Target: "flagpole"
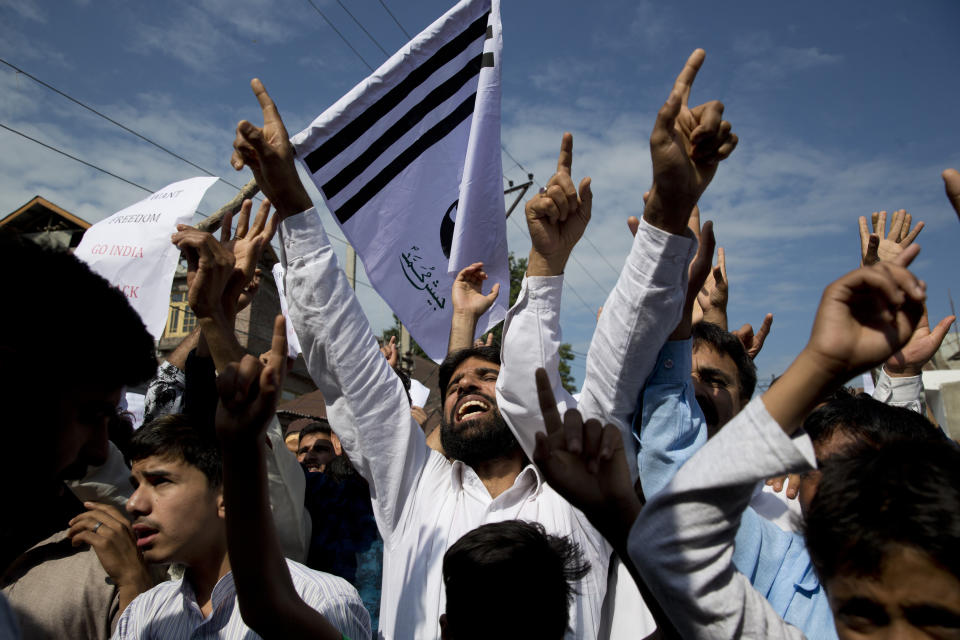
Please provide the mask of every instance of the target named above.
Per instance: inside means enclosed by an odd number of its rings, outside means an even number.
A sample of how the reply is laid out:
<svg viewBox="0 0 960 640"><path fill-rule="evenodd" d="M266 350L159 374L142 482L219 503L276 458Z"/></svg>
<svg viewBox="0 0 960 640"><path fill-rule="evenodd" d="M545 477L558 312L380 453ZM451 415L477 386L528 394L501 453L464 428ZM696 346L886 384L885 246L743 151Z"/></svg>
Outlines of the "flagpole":
<svg viewBox="0 0 960 640"><path fill-rule="evenodd" d="M356 252L351 244L347 244L346 249L345 271L350 287L355 290L356 288Z"/></svg>

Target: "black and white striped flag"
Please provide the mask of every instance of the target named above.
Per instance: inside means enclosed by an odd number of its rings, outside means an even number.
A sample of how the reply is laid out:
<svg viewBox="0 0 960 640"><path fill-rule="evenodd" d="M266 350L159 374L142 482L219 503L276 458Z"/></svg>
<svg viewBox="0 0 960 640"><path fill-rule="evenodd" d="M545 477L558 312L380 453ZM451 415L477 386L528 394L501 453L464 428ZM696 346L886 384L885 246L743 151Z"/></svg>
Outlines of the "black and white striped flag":
<svg viewBox="0 0 960 640"><path fill-rule="evenodd" d="M309 127L292 138L297 154L318 187L328 207L362 261L371 282L430 357L439 360L446 355L452 309L450 289L458 270L480 260L489 276L484 291L498 281L502 287L499 299L478 325L478 334L504 319L509 285L500 139L500 90L502 40L498 0L462 0L316 119Z"/></svg>

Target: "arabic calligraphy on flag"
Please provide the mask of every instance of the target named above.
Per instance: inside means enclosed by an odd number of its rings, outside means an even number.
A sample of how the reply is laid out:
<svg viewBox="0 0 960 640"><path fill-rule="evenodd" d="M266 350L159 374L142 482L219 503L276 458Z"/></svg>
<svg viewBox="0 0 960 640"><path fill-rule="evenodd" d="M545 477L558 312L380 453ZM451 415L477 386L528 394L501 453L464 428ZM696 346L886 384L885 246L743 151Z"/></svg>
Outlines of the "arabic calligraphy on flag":
<svg viewBox="0 0 960 640"><path fill-rule="evenodd" d="M361 259L372 284L432 359L445 357L452 314L450 290L458 270L481 260L489 277L484 290L500 281L502 292L510 291L500 151L500 57L502 46L498 0L463 0L409 43L291 140L299 157L319 189L326 204ZM478 335L505 317L506 295L478 322Z"/></svg>

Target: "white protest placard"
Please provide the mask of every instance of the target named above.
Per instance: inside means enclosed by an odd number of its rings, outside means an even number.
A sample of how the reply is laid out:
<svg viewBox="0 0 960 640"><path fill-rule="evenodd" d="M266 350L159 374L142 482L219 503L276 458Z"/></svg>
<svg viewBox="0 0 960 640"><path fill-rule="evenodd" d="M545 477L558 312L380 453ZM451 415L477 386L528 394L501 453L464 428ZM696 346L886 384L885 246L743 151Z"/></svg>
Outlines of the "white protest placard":
<svg viewBox="0 0 960 640"><path fill-rule="evenodd" d="M424 385L415 379L411 378L411 385L410 389L411 405L414 406L424 407L430 394L430 388Z"/></svg>
<svg viewBox="0 0 960 640"><path fill-rule="evenodd" d="M175 233L177 224L188 224L205 193L219 178L213 177L196 177L171 184L142 200L91 226L85 233L74 255L88 264L91 269L105 278L124 293L131 305L139 314L150 334L158 341L162 335L167 321L171 288L180 252L171 242L171 235Z"/></svg>
<svg viewBox="0 0 960 640"><path fill-rule="evenodd" d="M285 271L282 264L278 262L273 266L272 271L278 292L281 311L286 321L285 325L288 344L288 357L294 359L298 357L301 352L301 348L292 323L289 317L288 307L285 295L285 287L284 283Z"/></svg>

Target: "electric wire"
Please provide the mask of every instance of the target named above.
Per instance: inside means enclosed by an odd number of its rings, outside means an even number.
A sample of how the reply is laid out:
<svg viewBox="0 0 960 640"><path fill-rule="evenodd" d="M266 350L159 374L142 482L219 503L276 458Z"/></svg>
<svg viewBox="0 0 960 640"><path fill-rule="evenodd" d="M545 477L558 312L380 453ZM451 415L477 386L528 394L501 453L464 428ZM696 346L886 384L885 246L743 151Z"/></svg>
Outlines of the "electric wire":
<svg viewBox="0 0 960 640"><path fill-rule="evenodd" d="M116 126L150 144L160 150L180 160L210 176L217 177L226 184L238 190L243 188L235 185L211 171L193 162L135 130L121 123L107 115L22 69L4 59L0 58L0 62L16 72L25 76L37 83Z"/></svg>

